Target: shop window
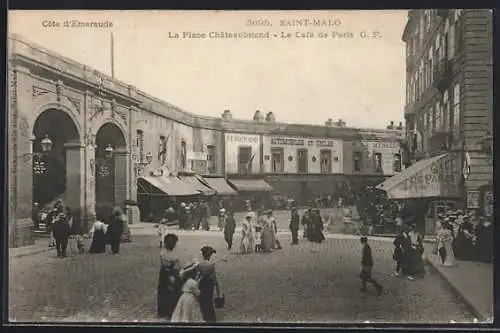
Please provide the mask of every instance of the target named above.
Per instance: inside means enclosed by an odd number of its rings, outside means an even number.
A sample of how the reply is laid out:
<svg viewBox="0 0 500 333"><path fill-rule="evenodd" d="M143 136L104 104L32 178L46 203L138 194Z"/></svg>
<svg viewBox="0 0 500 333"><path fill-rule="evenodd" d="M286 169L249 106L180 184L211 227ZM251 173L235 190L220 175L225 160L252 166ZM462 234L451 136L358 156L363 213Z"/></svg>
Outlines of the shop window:
<svg viewBox="0 0 500 333"><path fill-rule="evenodd" d="M271 160L272 172L275 173L283 173L284 171L284 156L283 158L284 153L283 148L272 148L271 151Z"/></svg>
<svg viewBox="0 0 500 333"><path fill-rule="evenodd" d="M158 151L158 160L160 161L161 165L164 165L166 161L166 140L165 136L160 136L160 139Z"/></svg>
<svg viewBox="0 0 500 333"><path fill-rule="evenodd" d="M211 173L215 173L215 147L211 145L210 145L208 146L207 147L207 165L208 173L213 174Z"/></svg>
<svg viewBox="0 0 500 333"><path fill-rule="evenodd" d="M332 172L332 164L331 166L332 155L331 150L321 150L320 155L320 167L321 173L328 173L328 174Z"/></svg>
<svg viewBox="0 0 500 333"><path fill-rule="evenodd" d="M457 84L454 86L453 97L453 124L452 128L453 136L453 140L456 141L460 140L460 136L461 126L460 127L461 119L460 97L460 86L461 85Z"/></svg>
<svg viewBox="0 0 500 333"><path fill-rule="evenodd" d="M139 162L143 163L145 159L144 150L144 132L141 130L137 130L136 135L136 145L138 152L138 158Z"/></svg>
<svg viewBox="0 0 500 333"><path fill-rule="evenodd" d="M252 156L252 147L242 146L244 147L239 147L238 152L238 172L241 173L252 172L252 164L254 156L253 154Z"/></svg>
<svg viewBox="0 0 500 333"><path fill-rule="evenodd" d="M183 139L183 141L181 141L181 156L180 160L181 164L181 169L186 169L187 163L187 152L186 143Z"/></svg>
<svg viewBox="0 0 500 333"><path fill-rule="evenodd" d="M362 153L360 152L354 152L353 159L354 167L354 171L356 172L360 172L362 169Z"/></svg>
<svg viewBox="0 0 500 333"><path fill-rule="evenodd" d="M303 148L297 150L297 169L298 173L307 173L308 171L308 150Z"/></svg>
<svg viewBox="0 0 500 333"><path fill-rule="evenodd" d="M382 172L382 154L380 153L375 153L374 156L375 171L378 172Z"/></svg>
<svg viewBox="0 0 500 333"><path fill-rule="evenodd" d="M394 153L394 163L393 168L394 172L401 172L402 168L402 160L401 155L400 153L396 153L395 155Z"/></svg>

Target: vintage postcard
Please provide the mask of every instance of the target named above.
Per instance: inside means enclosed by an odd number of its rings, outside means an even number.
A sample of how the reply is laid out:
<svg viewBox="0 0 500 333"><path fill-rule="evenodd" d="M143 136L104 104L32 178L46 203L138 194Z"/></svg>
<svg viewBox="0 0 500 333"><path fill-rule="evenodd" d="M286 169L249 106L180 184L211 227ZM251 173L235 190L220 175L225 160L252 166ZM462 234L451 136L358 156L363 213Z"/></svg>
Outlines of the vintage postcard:
<svg viewBox="0 0 500 333"><path fill-rule="evenodd" d="M338 11L9 11L8 16L8 182L9 284L8 319L13 323L132 323L197 324L340 323L491 323L493 319L493 140L492 11L488 9L426 9L416 10Z"/></svg>

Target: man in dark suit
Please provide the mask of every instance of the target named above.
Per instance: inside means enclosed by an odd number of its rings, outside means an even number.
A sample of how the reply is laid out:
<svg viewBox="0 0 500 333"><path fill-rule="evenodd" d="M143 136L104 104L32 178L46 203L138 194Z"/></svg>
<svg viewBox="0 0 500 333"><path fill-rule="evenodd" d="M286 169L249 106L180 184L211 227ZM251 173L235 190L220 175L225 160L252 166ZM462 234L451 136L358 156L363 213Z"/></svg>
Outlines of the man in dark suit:
<svg viewBox="0 0 500 333"><path fill-rule="evenodd" d="M298 244L298 233L300 221L300 217L297 211L297 207L292 207L292 210L290 224L289 228L290 228L292 235L292 244L294 245Z"/></svg>
<svg viewBox="0 0 500 333"><path fill-rule="evenodd" d="M372 284L376 289L379 296L382 293L383 287L376 281L372 278L372 269L374 264L372 254L371 248L368 243L367 237L361 237L361 244L363 245L362 256L362 269L360 275L362 282L362 286L361 291L366 293L366 283L368 282Z"/></svg>
<svg viewBox="0 0 500 333"><path fill-rule="evenodd" d="M69 221L71 218L71 213L68 207L64 206L62 202L56 207L57 214L55 217L53 226L52 230L55 241L57 253L57 256L63 258L67 256L66 252L70 235L70 228Z"/></svg>

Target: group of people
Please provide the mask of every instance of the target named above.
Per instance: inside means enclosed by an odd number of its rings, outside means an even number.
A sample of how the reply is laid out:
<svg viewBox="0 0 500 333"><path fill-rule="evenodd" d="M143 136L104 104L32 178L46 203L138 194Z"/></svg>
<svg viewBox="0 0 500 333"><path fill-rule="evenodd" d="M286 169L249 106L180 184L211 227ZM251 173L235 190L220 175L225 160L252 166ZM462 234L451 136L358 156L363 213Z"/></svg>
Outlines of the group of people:
<svg viewBox="0 0 500 333"><path fill-rule="evenodd" d="M177 219L179 224L179 229L190 230L198 230L201 228L208 231L209 229L209 208L208 204L204 201L199 201L195 202L186 203L182 202L178 208L177 215L173 207L168 208L164 217L170 219L169 223Z"/></svg>
<svg viewBox="0 0 500 333"><path fill-rule="evenodd" d="M58 199L49 213L43 217L50 235L49 247L55 247L57 252L57 257L62 258L67 257L67 249L72 227L72 214L70 208L64 204L63 199ZM40 219L36 219L35 224L40 223Z"/></svg>
<svg viewBox="0 0 500 333"><path fill-rule="evenodd" d="M115 255L119 254L121 239L121 237L127 224L127 218L121 207L115 206L112 211L111 215L106 223L98 220L93 225L88 235L91 240L90 244L89 253L93 254L106 253L106 246L109 244L111 248L111 253Z"/></svg>
<svg viewBox="0 0 500 333"><path fill-rule="evenodd" d="M304 238L306 238L312 242L316 242L320 243L326 239L323 233L324 226L320 210L319 208L308 208L302 217L301 222L304 228ZM292 215L293 217L293 210Z"/></svg>
<svg viewBox="0 0 500 333"><path fill-rule="evenodd" d="M168 319L172 322L205 322L212 323L216 322L216 305L223 306L223 296L221 296L219 283L216 272L215 263L212 259L213 254L217 251L208 245L201 248L202 260L197 260L182 265L180 260L175 250L177 244L179 240L175 234L170 233L164 236L163 244L164 246L160 254L160 262L161 262L157 295L157 313L159 317Z"/></svg>
<svg viewBox="0 0 500 333"><path fill-rule="evenodd" d="M417 277L422 277L426 273L422 257L424 253L423 238L421 234L416 229L416 224L406 224L401 227L398 227L398 234L393 241L394 247L393 258L396 262L396 276L402 275L407 277L409 280L413 280Z"/></svg>
<svg viewBox="0 0 500 333"><path fill-rule="evenodd" d="M239 248L239 251L244 254L255 252L270 252L282 248L277 236L277 223L272 211L271 209L265 212L258 212L256 217L253 212L247 212L244 219L241 223L241 240ZM222 208L220 211L220 220L222 220L222 227L228 250L231 250L233 243L233 239L236 227L236 222L233 213Z"/></svg>
<svg viewBox="0 0 500 333"><path fill-rule="evenodd" d="M454 266L456 263L455 259L462 260L475 260L483 262L492 262L493 252L493 227L489 218L483 217L477 217L473 210L466 213L461 210L454 211L450 210L443 214L439 214L436 223L436 240L434 251L438 256L440 263L444 266Z"/></svg>

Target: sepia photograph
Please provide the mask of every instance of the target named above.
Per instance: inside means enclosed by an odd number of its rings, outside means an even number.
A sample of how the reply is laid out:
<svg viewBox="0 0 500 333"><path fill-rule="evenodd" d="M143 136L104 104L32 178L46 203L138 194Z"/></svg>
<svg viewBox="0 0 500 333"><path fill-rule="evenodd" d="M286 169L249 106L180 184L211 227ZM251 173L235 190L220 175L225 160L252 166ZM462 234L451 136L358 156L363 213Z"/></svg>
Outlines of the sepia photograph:
<svg viewBox="0 0 500 333"><path fill-rule="evenodd" d="M402 324L493 323L494 290L493 285L493 26L492 9L457 9L260 11L88 10L9 10L8 15L7 193L8 219L8 319L10 324L148 324L208 326L230 324Z"/></svg>

